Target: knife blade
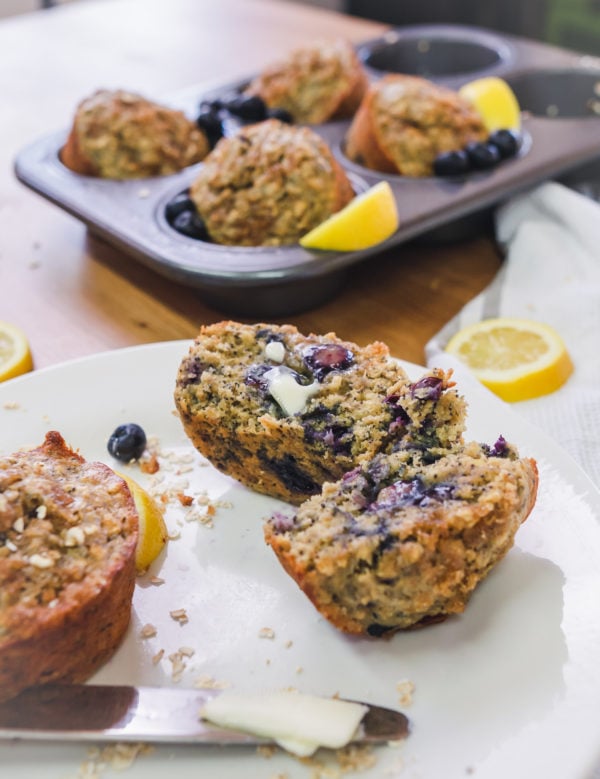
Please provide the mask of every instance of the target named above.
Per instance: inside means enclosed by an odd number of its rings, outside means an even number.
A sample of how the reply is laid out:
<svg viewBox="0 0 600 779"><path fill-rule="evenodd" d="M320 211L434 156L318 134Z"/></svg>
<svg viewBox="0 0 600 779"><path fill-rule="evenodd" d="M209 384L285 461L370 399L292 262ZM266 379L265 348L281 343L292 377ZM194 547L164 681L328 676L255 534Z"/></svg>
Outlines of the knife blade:
<svg viewBox="0 0 600 779"><path fill-rule="evenodd" d="M0 704L0 739L20 739L82 741L116 741L248 746L273 743L268 739L236 730L215 727L200 719L199 710L218 692L181 688L74 684L70 685L45 685L26 690L17 697ZM384 742L400 740L408 734L409 722L404 713L370 704L361 704L368 707L352 742Z"/></svg>

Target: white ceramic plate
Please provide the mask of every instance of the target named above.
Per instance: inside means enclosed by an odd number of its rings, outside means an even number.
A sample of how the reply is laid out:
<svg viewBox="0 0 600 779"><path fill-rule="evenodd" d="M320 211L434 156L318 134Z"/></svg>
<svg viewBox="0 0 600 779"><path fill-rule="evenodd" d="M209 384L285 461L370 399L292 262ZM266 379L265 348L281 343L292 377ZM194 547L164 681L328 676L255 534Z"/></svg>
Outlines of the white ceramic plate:
<svg viewBox="0 0 600 779"><path fill-rule="evenodd" d="M206 465L196 454L177 476L175 460L192 452L173 413L172 394L177 367L189 342L172 342L116 351L43 370L0 385L0 451L4 454L24 445L41 443L46 430L56 429L87 458L115 464L105 450L107 438L117 424L133 420L158 437L163 451L178 458L162 461L161 472L172 487L176 480L189 480L186 492L207 491L214 500L231 502L232 508L218 508L212 527L184 519L185 508L169 504L168 526L182 536L170 542L150 573L165 578L163 586L152 586L142 577L136 589L131 629L117 656L94 677L97 682L190 685L203 675L248 691L295 686L303 691L366 700L399 709L397 683L410 679L415 685L412 705L404 709L412 721L412 734L401 746L376 749L377 764L362 776L432 779L473 776L479 779L584 779L592 771L600 750L600 497L589 480L559 447L485 392L469 391L471 437L491 442L501 433L538 459L541 475L540 497L534 512L518 533L516 546L476 591L465 614L438 625L379 641L345 637L321 618L263 543L261 519L281 504L248 491ZM312 769L283 754L267 759L251 750L162 746L136 760L127 773L128 779L199 778L309 777ZM87 751L83 745L0 743L0 775L33 779L75 779ZM179 682L172 682L169 656L183 646L195 650ZM169 610L185 608L190 620L182 626L169 617ZM155 624L157 636L142 640L138 634L145 623ZM164 659L154 666L151 658L164 648ZM263 627L273 629L273 638L260 637ZM410 374L419 375L420 368L407 364Z"/></svg>

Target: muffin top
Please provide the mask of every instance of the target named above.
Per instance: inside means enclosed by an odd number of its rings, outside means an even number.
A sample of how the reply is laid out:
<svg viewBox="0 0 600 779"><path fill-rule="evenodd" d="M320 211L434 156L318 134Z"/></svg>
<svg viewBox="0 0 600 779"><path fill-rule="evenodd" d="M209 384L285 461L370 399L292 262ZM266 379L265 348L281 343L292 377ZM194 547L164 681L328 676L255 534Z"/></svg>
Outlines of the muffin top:
<svg viewBox="0 0 600 779"><path fill-rule="evenodd" d="M383 152L393 163L400 174L410 176L428 176L433 174L433 163L438 154L464 148L468 142L485 140L487 134L480 115L470 104L456 92L419 77L396 75L388 75L371 87L370 102L370 116L374 133Z"/></svg>
<svg viewBox="0 0 600 779"><path fill-rule="evenodd" d="M358 106L367 86L366 76L352 46L343 39L319 41L292 51L288 57L267 67L247 88L246 93L260 96L270 108L279 108L287 110L296 122L311 124L324 122L332 118L343 118L351 116Z"/></svg>
<svg viewBox="0 0 600 779"><path fill-rule="evenodd" d="M209 150L209 144L204 134L182 112L159 105L131 92L120 90L115 91L99 90L79 104L75 116L73 128L74 141L81 156L87 161L93 175L114 179L130 179L171 174L203 159Z"/></svg>
<svg viewBox="0 0 600 779"><path fill-rule="evenodd" d="M212 239L220 244L250 246L273 246L291 244L349 202L354 194L346 174L334 158L326 142L310 129L292 126L273 119L245 127L233 136L221 140L207 158L191 188L190 195Z"/></svg>

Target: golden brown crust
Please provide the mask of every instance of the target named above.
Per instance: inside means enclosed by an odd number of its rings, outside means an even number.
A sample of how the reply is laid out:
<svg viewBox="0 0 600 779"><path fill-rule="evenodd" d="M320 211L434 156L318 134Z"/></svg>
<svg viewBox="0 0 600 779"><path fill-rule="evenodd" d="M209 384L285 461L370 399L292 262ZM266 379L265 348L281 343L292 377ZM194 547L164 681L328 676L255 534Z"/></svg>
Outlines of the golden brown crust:
<svg viewBox="0 0 600 779"><path fill-rule="evenodd" d="M342 39L320 41L295 49L283 60L270 65L252 81L246 90L246 94L259 96L269 108L279 108L288 111L297 123L316 124L336 119L349 118L354 114L367 88L367 77L351 44Z"/></svg>
<svg viewBox="0 0 600 779"><path fill-rule="evenodd" d="M60 152L60 160L70 169L81 174L113 179L132 179L171 174L202 160L209 151L208 140L202 131L180 111L171 109L124 90L99 90L79 104L66 142Z"/></svg>
<svg viewBox="0 0 600 779"><path fill-rule="evenodd" d="M125 482L102 463L89 463L67 446L59 433L52 431L38 449L13 454L0 460L0 527L4 540L0 550L0 700L7 700L31 685L53 682L82 682L110 658L120 643L128 626L135 579L135 553L138 530L138 518L133 499Z"/></svg>
<svg viewBox="0 0 600 779"><path fill-rule="evenodd" d="M206 159L190 189L190 195L212 239L219 244L249 246L274 246L291 244L348 203L354 195L350 182L325 141L309 128L288 125L273 119L243 128L233 136L222 139Z"/></svg>
<svg viewBox="0 0 600 779"><path fill-rule="evenodd" d="M389 74L371 86L348 131L345 144L345 151L349 158L372 169L409 176L429 176L433 174L433 162L439 154L464 148L469 142L484 140L487 134L481 117L473 107L457 93L419 77Z"/></svg>

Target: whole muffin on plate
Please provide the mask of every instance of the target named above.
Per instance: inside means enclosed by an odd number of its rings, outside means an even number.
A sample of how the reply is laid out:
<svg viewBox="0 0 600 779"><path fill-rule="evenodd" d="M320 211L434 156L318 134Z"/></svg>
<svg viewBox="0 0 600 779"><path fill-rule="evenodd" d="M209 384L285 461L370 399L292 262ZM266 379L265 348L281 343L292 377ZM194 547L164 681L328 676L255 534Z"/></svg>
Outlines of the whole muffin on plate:
<svg viewBox="0 0 600 779"><path fill-rule="evenodd" d="M342 38L320 41L295 49L285 58L265 68L250 84L245 90L245 94L259 96L269 108L283 109L290 113L295 122L307 124L321 123L334 119L349 118L354 114L367 88L367 79L361 64L351 44Z"/></svg>
<svg viewBox="0 0 600 779"><path fill-rule="evenodd" d="M203 159L210 149L206 135L183 112L164 107L133 93L122 90L99 90L78 105L68 138L59 155L64 165L77 173L111 179L135 179L172 174Z"/></svg>
<svg viewBox="0 0 600 779"><path fill-rule="evenodd" d="M309 128L292 126L273 119L240 129L234 136L221 139L206 159L190 189L190 195L213 241L226 245L253 246L275 246L295 243L303 235L339 210L353 198L354 193L349 180L324 140Z"/></svg>
<svg viewBox="0 0 600 779"><path fill-rule="evenodd" d="M123 638L129 623L136 572L135 555L138 533L138 517L133 499L125 482L102 463L89 463L68 447L58 432L49 432L40 447L0 458L0 644L0 700L10 699L24 689L37 684L84 681L112 656Z"/></svg>
<svg viewBox="0 0 600 779"><path fill-rule="evenodd" d="M391 454L378 455L335 482L325 484L321 493L303 503L293 518L277 512L265 525L265 537L284 567L317 608L334 626L348 633L378 637L402 629L434 622L463 611L475 587L506 554L521 523L527 518L535 502L538 479L535 461L519 457L516 449L500 439L493 447L472 443L443 453L401 445Z"/></svg>
<svg viewBox="0 0 600 779"><path fill-rule="evenodd" d="M439 154L464 148L468 143L485 140L487 132L480 115L470 103L456 92L419 77L389 74L371 86L355 116L345 139L345 152L350 159L373 170L416 177L433 175L433 162Z"/></svg>
<svg viewBox="0 0 600 779"><path fill-rule="evenodd" d="M185 431L196 448L210 460L215 467L254 490L295 504L320 491L323 482L335 480L358 464L387 449L399 438L444 450L462 439L464 420L464 403L443 371L432 371L419 382L411 382L398 363L390 359L387 347L378 342L362 347L333 335L302 335L295 327L264 324L248 325L223 321L203 328L179 366L174 399Z"/></svg>

